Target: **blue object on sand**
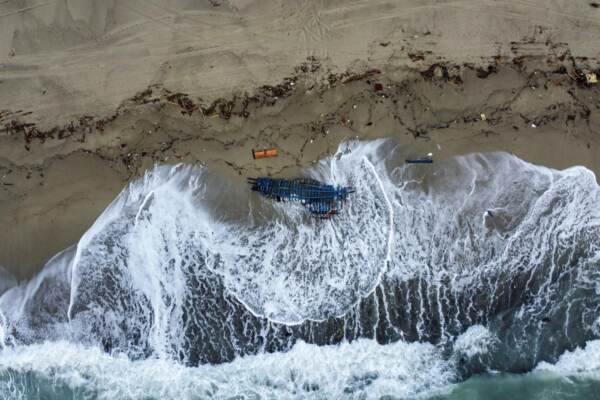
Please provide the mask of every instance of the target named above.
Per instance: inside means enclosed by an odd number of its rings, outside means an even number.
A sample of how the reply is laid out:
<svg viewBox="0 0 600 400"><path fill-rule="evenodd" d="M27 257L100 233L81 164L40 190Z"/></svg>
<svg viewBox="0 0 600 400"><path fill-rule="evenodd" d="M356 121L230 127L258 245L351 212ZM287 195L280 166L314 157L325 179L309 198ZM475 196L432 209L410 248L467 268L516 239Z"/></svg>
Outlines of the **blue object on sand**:
<svg viewBox="0 0 600 400"><path fill-rule="evenodd" d="M405 159L406 163L411 164L431 164L433 163L433 159L429 158L420 158L416 159Z"/></svg>
<svg viewBox="0 0 600 400"><path fill-rule="evenodd" d="M338 213L341 208L343 201L346 200L349 194L354 192L354 189L347 187L341 187L325 184L314 179L302 178L298 178L290 180L268 178L263 177L259 178L249 178L248 181L252 186L252 190L258 192L264 196L279 201L292 201L299 202L305 206L313 215L323 218L328 218L333 215Z"/></svg>

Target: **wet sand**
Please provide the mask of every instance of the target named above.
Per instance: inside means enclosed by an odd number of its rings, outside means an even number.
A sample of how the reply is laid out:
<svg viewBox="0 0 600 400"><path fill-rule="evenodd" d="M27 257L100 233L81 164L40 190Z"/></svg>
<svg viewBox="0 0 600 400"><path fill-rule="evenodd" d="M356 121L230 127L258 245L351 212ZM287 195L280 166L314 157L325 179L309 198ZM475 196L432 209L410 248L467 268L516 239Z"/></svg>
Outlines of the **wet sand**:
<svg viewBox="0 0 600 400"><path fill-rule="evenodd" d="M528 161L561 169L580 164L600 173L600 136L596 130L600 119L600 86L587 83L585 73L598 72L597 44L600 34L600 10L584 2L553 1L459 2L287 2L219 1L192 7L186 2L59 1L51 4L18 1L0 2L0 47L0 224L0 262L20 280L32 276L50 256L74 243L125 185L156 163L202 163L243 184L245 177L258 175L291 176L332 152L345 140L392 137L417 157L432 152L435 160L472 152L508 151ZM253 160L251 149L278 147L278 158Z"/></svg>

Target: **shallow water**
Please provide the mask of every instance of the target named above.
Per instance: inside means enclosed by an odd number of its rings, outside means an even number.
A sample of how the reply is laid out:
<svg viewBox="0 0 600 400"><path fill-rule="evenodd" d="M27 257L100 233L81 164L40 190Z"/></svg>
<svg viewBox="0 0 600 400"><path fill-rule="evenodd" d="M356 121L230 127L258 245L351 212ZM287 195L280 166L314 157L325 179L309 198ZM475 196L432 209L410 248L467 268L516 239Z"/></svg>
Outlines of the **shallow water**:
<svg viewBox="0 0 600 400"><path fill-rule="evenodd" d="M598 388L600 316L599 190L593 173L579 166L562 172L535 166L503 153L469 155L426 166L404 165L404 152L389 141L343 143L338 152L304 173L322 181L358 188L334 221L313 220L301 206L269 202L203 168L191 166L157 167L125 189L77 244L50 260L42 273L29 283L6 291L0 298L0 398L326 398L576 398L593 398Z"/></svg>

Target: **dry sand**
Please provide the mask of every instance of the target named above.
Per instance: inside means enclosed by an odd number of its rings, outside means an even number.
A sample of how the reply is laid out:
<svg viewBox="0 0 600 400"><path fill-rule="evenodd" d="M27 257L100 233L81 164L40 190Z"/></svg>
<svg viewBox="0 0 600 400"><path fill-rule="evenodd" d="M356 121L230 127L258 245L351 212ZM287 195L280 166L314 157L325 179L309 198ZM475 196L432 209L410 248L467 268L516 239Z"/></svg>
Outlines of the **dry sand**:
<svg viewBox="0 0 600 400"><path fill-rule="evenodd" d="M432 151L436 159L472 152L503 150L535 163L561 168L580 164L600 173L600 136L596 130L600 119L600 86L587 84L583 74L599 70L600 10L593 2L563 0L452 1L419 1L121 0L0 0L0 225L0 262L20 280L32 276L51 255L75 242L126 183L156 163L188 162L206 164L235 179L261 174L293 176L299 169L334 151L342 140L392 137L419 156ZM250 149L275 146L282 154L276 159L253 161Z"/></svg>

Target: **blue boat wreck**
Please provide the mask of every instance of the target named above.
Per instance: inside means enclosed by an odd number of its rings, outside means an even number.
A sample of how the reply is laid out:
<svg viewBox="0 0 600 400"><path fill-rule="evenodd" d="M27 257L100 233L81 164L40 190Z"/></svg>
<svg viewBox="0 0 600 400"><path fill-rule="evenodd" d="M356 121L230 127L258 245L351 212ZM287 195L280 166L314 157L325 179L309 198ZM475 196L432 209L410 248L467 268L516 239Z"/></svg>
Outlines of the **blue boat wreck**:
<svg viewBox="0 0 600 400"><path fill-rule="evenodd" d="M325 184L314 179L302 178L298 178L289 180L283 179L262 178L249 178L248 182L251 186L252 190L258 192L264 196L280 202L298 202L305 206L311 214L317 217L327 219L336 214L340 211L344 202L347 198L349 194L354 192L354 189L350 187L342 187Z"/></svg>

